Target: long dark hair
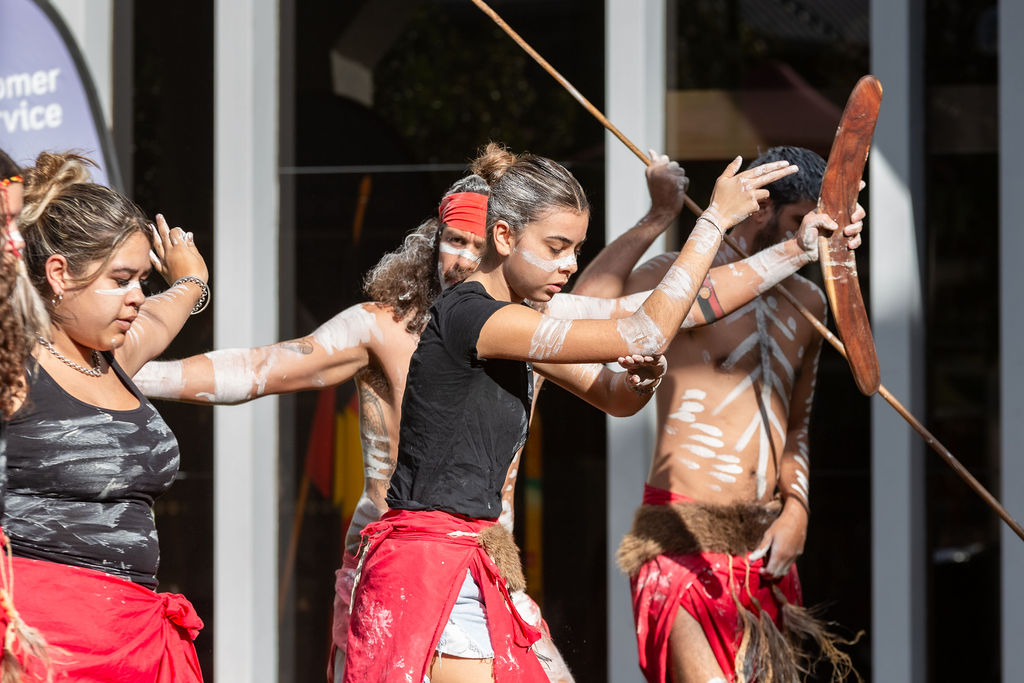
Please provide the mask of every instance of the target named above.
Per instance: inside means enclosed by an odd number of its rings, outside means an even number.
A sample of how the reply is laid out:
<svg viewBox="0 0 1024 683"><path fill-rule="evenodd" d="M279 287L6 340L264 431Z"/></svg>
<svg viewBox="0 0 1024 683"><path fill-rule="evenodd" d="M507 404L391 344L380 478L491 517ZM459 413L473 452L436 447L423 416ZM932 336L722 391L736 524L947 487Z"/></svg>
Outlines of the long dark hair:
<svg viewBox="0 0 1024 683"><path fill-rule="evenodd" d="M7 238L5 229L0 234L0 418L9 417L13 411L15 394L20 385L23 372L23 361L30 351L32 343L29 336L25 333L22 316L17 312L15 295L18 279L18 262L13 255L5 254L3 250ZM22 169L4 152L0 149L0 181L22 175ZM7 204L6 192L0 191L0 219L6 224L9 208Z"/></svg>
<svg viewBox="0 0 1024 683"><path fill-rule="evenodd" d="M364 292L373 300L392 308L394 320L398 321L412 314L406 326L409 333L420 334L429 319L428 310L442 289L438 272L440 241L440 236L444 226L435 213L433 217L427 219L406 236L400 248L385 255L365 276L363 286ZM464 192L475 192L479 194L488 194L488 185L483 178L472 174L459 179L446 191L444 196Z"/></svg>

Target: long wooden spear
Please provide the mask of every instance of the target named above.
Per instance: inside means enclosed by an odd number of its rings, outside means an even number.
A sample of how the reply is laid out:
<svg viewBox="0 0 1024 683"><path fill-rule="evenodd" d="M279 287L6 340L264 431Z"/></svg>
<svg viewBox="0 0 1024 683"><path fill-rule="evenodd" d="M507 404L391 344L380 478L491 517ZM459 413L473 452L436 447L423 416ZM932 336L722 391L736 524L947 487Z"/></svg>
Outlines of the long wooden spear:
<svg viewBox="0 0 1024 683"><path fill-rule="evenodd" d="M1024 528L1005 508L959 461L945 446L892 395L884 385L878 384L878 394L884 398L967 485L977 493L1020 538L1024 541ZM621 141L646 165L650 166L654 162L622 133L562 75L556 70L517 33L483 0L471 0L557 81L607 129ZM843 344L817 317L782 286L778 285L774 289L796 308L835 349L849 362L847 353ZM745 259L748 255L728 233L723 240ZM698 217L704 210L688 196L684 196L684 204Z"/></svg>

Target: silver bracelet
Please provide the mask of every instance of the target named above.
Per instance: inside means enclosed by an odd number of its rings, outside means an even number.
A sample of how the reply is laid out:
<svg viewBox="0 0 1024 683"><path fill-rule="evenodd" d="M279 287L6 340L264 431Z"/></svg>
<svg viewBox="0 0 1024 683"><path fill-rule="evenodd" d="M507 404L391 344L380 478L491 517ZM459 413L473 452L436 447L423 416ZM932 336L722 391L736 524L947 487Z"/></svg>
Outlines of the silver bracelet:
<svg viewBox="0 0 1024 683"><path fill-rule="evenodd" d="M627 382L627 386L632 390L641 396L646 397L654 393L660 384L663 377L659 377L649 386L632 385Z"/></svg>
<svg viewBox="0 0 1024 683"><path fill-rule="evenodd" d="M716 222L711 219L708 215L711 212L706 211L698 218L705 221L712 225L715 229L719 232L720 238L724 239L724 234L722 230Z"/></svg>
<svg viewBox="0 0 1024 683"><path fill-rule="evenodd" d="M179 278L170 286L173 288L180 284L187 282L191 282L199 286L202 291L200 298L193 307L190 315L195 315L203 311L209 303L210 299L210 289L207 283L197 276L191 275Z"/></svg>

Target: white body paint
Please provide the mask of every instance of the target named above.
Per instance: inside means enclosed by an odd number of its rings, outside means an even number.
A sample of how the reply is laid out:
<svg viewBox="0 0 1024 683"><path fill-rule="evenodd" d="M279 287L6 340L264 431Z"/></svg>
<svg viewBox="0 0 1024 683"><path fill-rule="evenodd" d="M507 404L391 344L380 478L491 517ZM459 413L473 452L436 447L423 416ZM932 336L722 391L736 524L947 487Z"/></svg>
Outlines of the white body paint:
<svg viewBox="0 0 1024 683"><path fill-rule="evenodd" d="M718 248L722 238L722 234L717 227L702 217L698 219L687 241L688 244L692 243L697 253L703 255Z"/></svg>
<svg viewBox="0 0 1024 683"><path fill-rule="evenodd" d="M788 256L785 243L781 243L757 253L745 261L763 280L758 289L759 294L769 290L804 265L810 261L806 256Z"/></svg>
<svg viewBox="0 0 1024 683"><path fill-rule="evenodd" d="M534 360L542 361L556 354L562 349L566 337L572 326L572 321L553 318L544 315L538 325L531 339L531 344L529 354Z"/></svg>
<svg viewBox="0 0 1024 683"><path fill-rule="evenodd" d="M312 339L326 350L329 354L335 351L354 347L369 342L371 338L382 339L382 334L377 324L376 317L360 304L347 309L319 327L311 334Z"/></svg>
<svg viewBox="0 0 1024 683"><path fill-rule="evenodd" d="M634 354L652 355L658 353L660 349L664 347L666 339L657 325L641 308L631 317L617 320L617 329L622 339L626 342L629 353Z"/></svg>
<svg viewBox="0 0 1024 683"><path fill-rule="evenodd" d="M670 473L667 486L702 501L701 491L707 491L708 501L768 500L779 480L783 451L791 453L786 492L808 501L809 479L806 434L813 394L800 396L799 415L791 420L793 392L805 366L805 343L800 336L810 335L807 324L801 327L788 307L784 314L781 301L766 293L707 328L698 328L685 347L677 340L668 351L670 385L675 379L669 406L659 406L664 411L657 459L651 472L660 477ZM780 249L773 249L750 265L759 277L777 282L793 272L796 263ZM821 292L801 278L801 288ZM792 420L803 425L802 435ZM737 268L727 271L748 276Z"/></svg>
<svg viewBox="0 0 1024 683"><path fill-rule="evenodd" d="M547 304L546 314L552 317L571 320L588 319L608 319L630 314L639 308L653 290L649 290L622 297L618 299L608 299L558 293Z"/></svg>
<svg viewBox="0 0 1024 683"><path fill-rule="evenodd" d="M133 381L145 395L151 398L158 398L173 399L180 398L185 387L181 361L151 361L143 366L133 377Z"/></svg>
<svg viewBox="0 0 1024 683"><path fill-rule="evenodd" d="M248 349L231 349L212 352L204 355L211 361L215 388L215 397L218 402L241 402L252 398L253 379L255 372L251 362L251 355Z"/></svg>
<svg viewBox="0 0 1024 683"><path fill-rule="evenodd" d="M673 265L669 270L657 288L674 301L677 301L692 298L694 291L694 283L692 278L686 270L679 266Z"/></svg>

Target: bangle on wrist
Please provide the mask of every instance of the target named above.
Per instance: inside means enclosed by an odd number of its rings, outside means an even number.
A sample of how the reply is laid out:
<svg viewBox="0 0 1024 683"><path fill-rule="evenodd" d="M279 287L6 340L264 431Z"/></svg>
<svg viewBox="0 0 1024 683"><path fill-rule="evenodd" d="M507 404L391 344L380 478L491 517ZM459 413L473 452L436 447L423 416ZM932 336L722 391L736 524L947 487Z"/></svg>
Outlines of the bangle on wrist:
<svg viewBox="0 0 1024 683"><path fill-rule="evenodd" d="M632 390L641 396L647 397L653 394L660 384L662 380L662 377L658 377L654 382L647 386L633 385L627 382L627 386Z"/></svg>
<svg viewBox="0 0 1024 683"><path fill-rule="evenodd" d="M710 211L705 211L699 218L709 223L719 232L720 238L724 239L724 233L720 227L710 216Z"/></svg>
<svg viewBox="0 0 1024 683"><path fill-rule="evenodd" d="M187 282L192 282L201 288L202 292L199 298L193 307L189 315L195 315L201 312L208 306L211 296L210 288L207 283L197 276L189 275L177 279L171 286L171 288Z"/></svg>

